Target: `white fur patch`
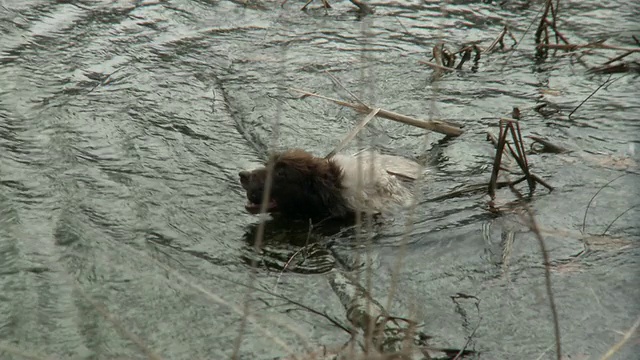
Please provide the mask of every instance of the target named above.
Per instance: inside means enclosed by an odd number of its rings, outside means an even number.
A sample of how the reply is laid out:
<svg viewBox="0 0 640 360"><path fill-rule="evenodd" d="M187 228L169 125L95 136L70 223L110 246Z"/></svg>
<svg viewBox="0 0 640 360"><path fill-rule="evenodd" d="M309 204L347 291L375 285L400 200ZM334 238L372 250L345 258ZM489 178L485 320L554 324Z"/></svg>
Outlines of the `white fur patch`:
<svg viewBox="0 0 640 360"><path fill-rule="evenodd" d="M420 165L407 159L389 155L384 155L371 151L365 151L352 156L340 154L335 155L332 159L343 169L343 196L351 208L358 211L370 211L375 213L388 211L398 206L409 206L413 200L413 196L409 190L396 176L389 173L398 174L405 177L415 179L423 169Z"/></svg>

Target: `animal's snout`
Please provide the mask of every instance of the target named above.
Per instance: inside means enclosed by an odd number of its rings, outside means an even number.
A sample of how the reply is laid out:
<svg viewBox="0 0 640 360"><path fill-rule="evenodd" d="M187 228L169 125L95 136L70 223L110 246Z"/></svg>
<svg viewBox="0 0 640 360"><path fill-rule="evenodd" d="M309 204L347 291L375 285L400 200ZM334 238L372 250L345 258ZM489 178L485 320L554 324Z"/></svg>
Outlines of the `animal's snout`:
<svg viewBox="0 0 640 360"><path fill-rule="evenodd" d="M239 174L240 182L242 186L244 189L248 189L249 184L251 176L251 172L247 171L240 171Z"/></svg>

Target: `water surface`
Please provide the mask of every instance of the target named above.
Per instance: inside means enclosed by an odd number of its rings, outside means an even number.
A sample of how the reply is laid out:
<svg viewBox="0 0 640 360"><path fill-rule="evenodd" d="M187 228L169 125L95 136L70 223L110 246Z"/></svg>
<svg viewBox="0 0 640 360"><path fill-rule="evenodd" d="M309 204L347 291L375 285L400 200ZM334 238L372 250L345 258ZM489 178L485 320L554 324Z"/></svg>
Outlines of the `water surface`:
<svg viewBox="0 0 640 360"><path fill-rule="evenodd" d="M560 54L536 60L532 30L524 34L542 4L468 1L450 4L384 1L375 3L376 13L362 18L348 1L334 1L328 13L314 3L308 12L299 12L302 2L174 1L3 1L0 8L0 359L19 359L16 348L41 358L80 359L146 358L152 352L165 359L230 358L240 331L244 334L238 351L242 359L269 359L305 349L343 344L349 336L325 320L266 294L248 290L243 284L271 290L344 320L344 311L322 274L335 265L323 250L283 275L278 269L307 241L307 225L271 224L266 230L264 253L254 254L253 243L258 218L245 213L237 172L257 165L269 149L300 147L324 156L363 116L323 100L300 98L285 89L293 87L348 99L348 94L325 73L330 72L362 99L383 108L422 118L442 118L464 125L465 135L444 142L441 135L378 118L361 134L360 145L428 162L432 171L416 186L419 203L413 215L395 214L375 228L370 246L355 246L354 232L348 229L336 235L313 231L313 240L331 241L344 257L370 254L373 296L383 299L395 287L392 312L425 322L425 330L446 344L461 347L480 321L470 346L492 359L553 357L553 333L538 242L515 215L496 218L488 209L489 197L479 194L435 202L428 200L464 185L488 182L494 152L485 132L497 133L497 119L521 108L523 135L543 136L573 151L566 154L529 155L532 170L556 188L552 195L540 187L530 203L545 234L554 265L552 275L566 358L599 358L640 315L638 271L638 155L640 102L637 74L617 74L568 120L567 115L608 77L591 73L575 58ZM632 47L640 9L633 1L561 2L559 28L576 45L604 38L620 46ZM434 82L433 70L417 61L429 59L433 45L443 40L451 50L473 41L487 47L506 24L522 42L514 52L501 51L481 57L477 70L448 74ZM457 306L450 297L460 292L481 298L480 314L470 300ZM594 66L617 52L595 51L581 59ZM636 337L617 355L630 360L640 349ZM256 319L241 329L242 308L246 298ZM505 263L503 236L512 233L516 236ZM586 206L599 188L622 174L594 198L582 229ZM560 111L544 116L533 109L543 103ZM506 189L498 194L500 204L514 199ZM258 270L251 271L250 260L258 260Z"/></svg>

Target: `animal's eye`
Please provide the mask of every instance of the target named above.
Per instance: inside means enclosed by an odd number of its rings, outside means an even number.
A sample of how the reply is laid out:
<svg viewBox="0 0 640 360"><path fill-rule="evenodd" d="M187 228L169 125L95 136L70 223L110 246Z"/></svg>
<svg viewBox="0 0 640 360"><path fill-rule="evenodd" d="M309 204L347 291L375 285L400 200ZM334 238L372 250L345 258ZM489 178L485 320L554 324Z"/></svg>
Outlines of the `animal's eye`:
<svg viewBox="0 0 640 360"><path fill-rule="evenodd" d="M274 170L274 178L279 178L281 179L286 178L286 172L284 168L280 167L275 167Z"/></svg>

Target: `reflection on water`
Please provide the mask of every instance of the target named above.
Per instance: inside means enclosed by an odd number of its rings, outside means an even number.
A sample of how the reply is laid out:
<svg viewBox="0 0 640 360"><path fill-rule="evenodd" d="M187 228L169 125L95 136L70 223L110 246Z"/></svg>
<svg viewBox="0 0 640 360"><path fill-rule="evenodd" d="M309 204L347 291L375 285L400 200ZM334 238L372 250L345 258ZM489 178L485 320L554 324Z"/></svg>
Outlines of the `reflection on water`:
<svg viewBox="0 0 640 360"><path fill-rule="evenodd" d="M546 303L540 300L540 257L529 235L509 240L515 253L508 283L503 280L499 245L482 238L482 224L491 220L484 195L478 194L435 202L426 201L461 186L487 182L494 149L485 139L487 130L496 134L497 119L520 107L524 134L548 138L574 151L569 154L528 156L535 172L557 188L552 195L540 191L532 202L538 220L549 232L550 255L559 263L571 261L590 236L606 230L621 246L593 248L572 267L553 273L568 356L602 355L619 337L606 329L624 329L638 312L637 251L637 176L626 176L608 186L590 205L585 234L580 234L585 208L598 189L621 173L637 172L637 154L629 151L639 142L636 118L640 108L636 77L624 76L599 91L569 119L565 116L607 79L591 73L572 57L559 53L536 63L530 33L515 52L500 51L481 57L476 71L447 74L432 82L432 70L420 64L440 39L452 48L470 43L490 44L506 24L520 38L539 10L537 2L467 2L454 3L376 2L376 14L359 18L348 1L331 1L334 9L299 11L300 2L262 2L255 6L235 1L88 2L4 1L0 2L0 340L0 358L20 358L2 344L35 354L37 358L145 358L152 351L167 359L228 358L233 351L241 313L233 305L244 302L247 291L221 279L272 285L286 266L288 275L279 279L278 290L316 306L340 312L322 274L340 265L359 272L371 265L375 295L386 293L392 282L399 287L398 311L408 313L412 300L425 308L425 323L450 343L462 343L466 335L447 296L460 291L480 296L486 328L477 334L477 343L495 358L538 357L553 339L529 335L550 333ZM440 117L465 125L465 135L442 142L441 136L383 119L374 119L361 134L362 143L404 157L430 160L433 175L416 186L421 201L413 214L393 214L374 226L370 245L356 243L356 229L344 224L315 225L268 221L261 253L253 251L258 219L243 212L244 195L235 174L262 159L267 148L299 147L326 155L360 118L349 110L321 100L296 98L285 90L292 86L331 96L349 96L324 73L330 72L362 99L389 110L423 118ZM583 2L561 8L562 31L576 44L607 37L628 47L638 11L629 2ZM330 345L347 341L339 330L320 326L311 315L261 308L260 313L296 324L306 340ZM246 327L240 358L269 359L288 352L256 328ZM214 300L157 265L159 261L225 301ZM298 351L299 337L289 329L277 332L282 341ZM580 59L589 64L603 63L607 57L595 51ZM88 296L114 316L105 318ZM554 112L534 111L541 103ZM399 261L400 274L391 275ZM267 317L258 322L271 327Z"/></svg>

